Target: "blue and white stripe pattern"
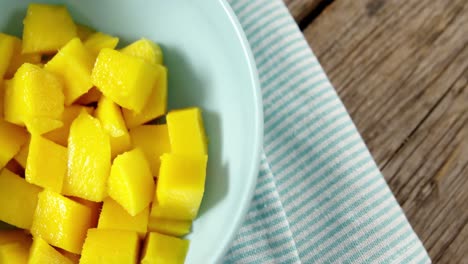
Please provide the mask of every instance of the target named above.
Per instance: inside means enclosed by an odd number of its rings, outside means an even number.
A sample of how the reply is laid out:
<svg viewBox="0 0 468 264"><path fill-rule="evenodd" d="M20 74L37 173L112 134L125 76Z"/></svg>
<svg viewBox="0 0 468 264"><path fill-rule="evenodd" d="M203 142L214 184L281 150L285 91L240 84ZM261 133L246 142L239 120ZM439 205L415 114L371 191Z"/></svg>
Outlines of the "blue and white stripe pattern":
<svg viewBox="0 0 468 264"><path fill-rule="evenodd" d="M224 260L227 263L431 263L426 251L408 223L340 100L325 74L281 0L229 0L231 5L244 29L256 60L261 82L264 106L265 138L261 169L253 201L244 223Z"/></svg>

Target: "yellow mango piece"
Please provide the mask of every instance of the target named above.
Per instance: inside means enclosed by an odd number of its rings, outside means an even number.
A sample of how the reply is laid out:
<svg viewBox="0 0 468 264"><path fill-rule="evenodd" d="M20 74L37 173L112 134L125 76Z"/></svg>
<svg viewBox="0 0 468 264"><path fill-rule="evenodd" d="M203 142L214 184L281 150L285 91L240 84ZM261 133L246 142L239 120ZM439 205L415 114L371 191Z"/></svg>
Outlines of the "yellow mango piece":
<svg viewBox="0 0 468 264"><path fill-rule="evenodd" d="M26 124L29 131L36 134L42 134L61 126L63 123L59 120L64 110L64 96L62 90L62 83L55 75L33 64L25 63L19 68L11 82L6 82L4 113L6 121L20 125Z"/></svg>
<svg viewBox="0 0 468 264"><path fill-rule="evenodd" d="M122 153L131 149L131 142L129 134L125 123L122 116L122 112L119 106L111 100L104 96L102 96L98 103L98 106L95 113L96 116L100 121L104 129L108 134L110 139L111 149L111 157L113 158Z"/></svg>
<svg viewBox="0 0 468 264"><path fill-rule="evenodd" d="M93 229L89 229L83 248L80 264L92 264L101 263L112 264L133 263L137 263L137 261L139 250L139 241L137 232L117 230Z"/></svg>
<svg viewBox="0 0 468 264"><path fill-rule="evenodd" d="M68 139L69 135L70 127L72 123L75 119L83 110L87 112L90 116L93 112L93 107L85 107L77 105L70 105L72 106L65 107L60 120L64 125L43 135L46 138L53 141L58 144L64 146L68 146Z"/></svg>
<svg viewBox="0 0 468 264"><path fill-rule="evenodd" d="M150 203L153 197L154 189L154 183L148 163L141 149L137 148L124 153L116 157L113 162L108 182L108 192L109 196L121 205L131 216L135 216L144 210Z"/></svg>
<svg viewBox="0 0 468 264"><path fill-rule="evenodd" d="M41 62L41 55L39 54L23 54L22 51L22 42L19 38L15 37L13 37L14 39L14 43L13 56L12 56L10 64L5 74L5 78L9 78L13 77L18 68L24 63L26 63L37 64Z"/></svg>
<svg viewBox="0 0 468 264"><path fill-rule="evenodd" d="M0 245L0 263L11 264L28 264L29 250L30 245L21 243L10 243L8 244Z"/></svg>
<svg viewBox="0 0 468 264"><path fill-rule="evenodd" d="M188 218L185 213L180 213L180 209L176 211L171 204L164 206L158 203L157 192L155 192L150 212L150 217L148 223L148 230L174 236L180 236L185 233L185 234L189 233L191 226L192 220L183 220L184 218Z"/></svg>
<svg viewBox="0 0 468 264"><path fill-rule="evenodd" d="M67 148L66 148L40 136L32 134L30 142L29 152L25 174L26 181L44 188L47 188L58 193L62 191L63 180L67 172ZM46 157L47 162L43 162Z"/></svg>
<svg viewBox="0 0 468 264"><path fill-rule="evenodd" d="M161 66L163 59L161 48L155 43L149 40L143 38L120 50L122 53L141 58L147 62L152 64L159 68L161 72L158 80L153 87L149 98L143 110L139 113L127 109L123 109L124 117L128 127L132 128L150 121L165 114L167 109L167 70L165 67Z"/></svg>
<svg viewBox="0 0 468 264"><path fill-rule="evenodd" d="M31 243L31 237L23 230L0 230L0 245L2 245L12 243L20 243L24 244Z"/></svg>
<svg viewBox="0 0 468 264"><path fill-rule="evenodd" d="M31 228L33 217L38 200L37 195L42 190L38 187L27 182L19 176L4 168L0 173L0 221L2 221L20 228L27 229Z"/></svg>
<svg viewBox="0 0 468 264"><path fill-rule="evenodd" d="M111 147L111 158L113 159L118 155L123 153L131 149L131 142L130 137L128 133L127 133L123 135L124 136L113 138L115 137L110 137Z"/></svg>
<svg viewBox="0 0 468 264"><path fill-rule="evenodd" d="M120 110L119 106L117 105L111 100L104 96L98 101L98 106L95 113L96 116L100 121L104 129L108 132L111 137L117 137L121 136L127 132L127 129Z"/></svg>
<svg viewBox="0 0 468 264"><path fill-rule="evenodd" d="M0 119L3 119L4 117L4 99L5 87L4 80L0 79Z"/></svg>
<svg viewBox="0 0 468 264"><path fill-rule="evenodd" d="M156 192L157 196L157 201L162 207L172 209L167 217L160 217L165 218L181 220L193 220L197 214L203 197L206 174L207 159L207 155L192 155L164 154L161 158L161 165Z"/></svg>
<svg viewBox="0 0 468 264"><path fill-rule="evenodd" d="M21 165L23 169L26 169L27 158L29 153L29 146L30 140L28 139L25 144L21 147L19 152L14 156L14 160L15 160Z"/></svg>
<svg viewBox="0 0 468 264"><path fill-rule="evenodd" d="M48 132L54 130L63 126L63 122L59 120L55 119L46 118L40 117L34 117L28 120L26 124L26 125L30 133L40 135Z"/></svg>
<svg viewBox="0 0 468 264"><path fill-rule="evenodd" d="M83 105L87 105L89 104L98 102L102 95L102 94L97 88L93 87L87 93L83 95L75 101L75 103Z"/></svg>
<svg viewBox="0 0 468 264"><path fill-rule="evenodd" d="M150 166L151 172L153 176L157 177L159 174L160 162L160 158L162 154L171 152L168 132L167 125L144 125L130 129L130 135L133 147L142 149L145 155Z"/></svg>
<svg viewBox="0 0 468 264"><path fill-rule="evenodd" d="M167 110L167 68L159 65L155 66L160 69L160 74L155 84L152 89L152 91L142 111L138 113L134 111L123 108L123 112L126 123L129 128L132 128L150 121L165 114Z"/></svg>
<svg viewBox="0 0 468 264"><path fill-rule="evenodd" d="M90 36L94 33L95 33L95 30L85 25L79 24L77 24L77 34L81 41L83 41L83 42Z"/></svg>
<svg viewBox="0 0 468 264"><path fill-rule="evenodd" d="M144 238L147 231L149 211L149 207L147 207L141 212L135 216L131 216L123 207L111 198L106 198L103 203L103 205L98 224L98 229L107 229L122 230L133 231L137 232L140 238Z"/></svg>
<svg viewBox="0 0 468 264"><path fill-rule="evenodd" d="M91 227L91 210L87 207L66 197L47 189L39 193L37 207L35 211L32 225L31 232L34 237L39 237L45 240L49 244L77 254L81 253L82 246L85 239L87 230Z"/></svg>
<svg viewBox="0 0 468 264"><path fill-rule="evenodd" d="M141 264L183 264L188 251L189 245L189 241L187 240L169 236L161 234L154 232L150 232L146 238L143 250Z"/></svg>
<svg viewBox="0 0 468 264"><path fill-rule="evenodd" d="M28 132L32 134L36 134L41 135L48 132L59 128L63 126L63 122L59 120L54 118L40 117L31 117L25 122Z"/></svg>
<svg viewBox="0 0 468 264"><path fill-rule="evenodd" d="M100 32L97 32L92 34L88 37L84 43L85 47L95 56L97 56L101 50L105 48L114 49L117 45L119 41L119 38Z"/></svg>
<svg viewBox="0 0 468 264"><path fill-rule="evenodd" d="M12 124L0 119L0 169L4 167L20 150L22 146L26 143L28 139L28 135L25 129Z"/></svg>
<svg viewBox="0 0 468 264"><path fill-rule="evenodd" d="M139 113L144 107L151 93L153 87L157 80L160 73L157 67L146 62L142 59L121 53L121 52L106 48L101 50L96 60L94 68L92 72L92 80L94 85L106 96L113 101L121 106Z"/></svg>
<svg viewBox="0 0 468 264"><path fill-rule="evenodd" d="M152 219L165 219L171 221L192 221L190 220L184 220L182 218L184 217L178 217L177 212L174 212L174 208L168 207L163 206L159 204L157 196L157 191L156 191L154 196L153 201L151 206L149 223L150 223ZM174 220L174 215L176 215L175 219L179 218L182 219L183 220ZM153 230L147 229L151 231L155 231L157 230ZM157 183L156 185L156 190L157 188Z"/></svg>
<svg viewBox="0 0 468 264"><path fill-rule="evenodd" d="M163 54L160 46L152 41L145 38L136 41L121 49L122 53L142 58L149 63L156 64L163 64Z"/></svg>
<svg viewBox="0 0 468 264"><path fill-rule="evenodd" d="M97 227L98 221L100 216L102 205L102 203L100 202L95 202L84 199L77 197L71 197L69 198L87 207L91 210L91 217L90 224L91 228L93 228Z"/></svg>
<svg viewBox="0 0 468 264"><path fill-rule="evenodd" d="M4 80L2 90L3 88L3 116L5 120L11 123L17 124L24 127L24 122L22 116L22 111L21 113L22 107L21 102L23 101L19 92L14 93L14 79L10 80Z"/></svg>
<svg viewBox="0 0 468 264"><path fill-rule="evenodd" d="M150 217L148 221L148 231L155 232L172 236L175 236L180 237L185 235L189 233L192 225L192 221L177 220L165 219L154 218Z"/></svg>
<svg viewBox="0 0 468 264"><path fill-rule="evenodd" d="M63 255L53 247L49 245L46 241L39 237L35 237L32 244L30 251L29 259L28 264L42 264L46 263L53 264L73 264L73 262Z"/></svg>
<svg viewBox="0 0 468 264"><path fill-rule="evenodd" d="M106 185L110 170L111 161L110 142L107 134L97 119L92 117L87 112L82 112L73 122L70 128L70 133L68 143L68 172L65 178L62 192L66 195L74 196L97 202L102 201L106 196Z"/></svg>
<svg viewBox="0 0 468 264"><path fill-rule="evenodd" d="M42 4L29 4L25 19L24 20L22 53L54 53L74 37L77 37L77 28L65 6L61 6Z"/></svg>
<svg viewBox="0 0 468 264"><path fill-rule="evenodd" d="M12 59L14 52L15 42L15 38L12 36L6 34L0 33L0 81L4 76L12 60Z"/></svg>
<svg viewBox="0 0 468 264"><path fill-rule="evenodd" d="M79 38L73 38L63 47L57 53L44 67L47 70L61 77L64 82L64 87L65 105L70 105L78 98L92 88L93 85L91 81L91 73L94 63L94 58L81 42Z"/></svg>
<svg viewBox="0 0 468 264"><path fill-rule="evenodd" d="M207 155L207 143L206 136L201 113L200 108L190 108L170 111L166 117L171 145L172 152L177 154L198 155Z"/></svg>

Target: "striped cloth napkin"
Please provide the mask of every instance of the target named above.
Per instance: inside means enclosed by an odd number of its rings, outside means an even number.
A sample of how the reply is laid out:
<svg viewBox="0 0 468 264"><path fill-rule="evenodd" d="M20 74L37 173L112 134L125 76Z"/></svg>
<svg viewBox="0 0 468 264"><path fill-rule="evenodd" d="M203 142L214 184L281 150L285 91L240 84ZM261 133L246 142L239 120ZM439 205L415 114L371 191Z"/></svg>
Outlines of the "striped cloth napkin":
<svg viewBox="0 0 468 264"><path fill-rule="evenodd" d="M253 200L243 224L222 263L431 263L420 241L413 231L400 207L395 199L331 84L281 0L229 0L249 40L257 65L262 89L265 119L264 152L261 163L260 173Z"/></svg>

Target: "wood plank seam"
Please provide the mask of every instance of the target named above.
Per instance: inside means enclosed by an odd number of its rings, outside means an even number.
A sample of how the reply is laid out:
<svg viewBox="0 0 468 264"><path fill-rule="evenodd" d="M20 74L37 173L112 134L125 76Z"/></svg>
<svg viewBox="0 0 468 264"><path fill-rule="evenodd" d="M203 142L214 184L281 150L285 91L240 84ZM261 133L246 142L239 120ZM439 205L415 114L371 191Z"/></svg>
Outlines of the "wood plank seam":
<svg viewBox="0 0 468 264"><path fill-rule="evenodd" d="M407 141L411 139L421 126L428 118L432 113L440 104L443 100L450 92L457 80L455 80L451 86L447 90L437 101L431 108L427 113L419 122L416 126L410 133L407 137L398 148L391 156L382 166L382 170L384 170L389 163L393 160L402 148L403 148ZM464 74L461 74L457 79L461 77Z"/></svg>
<svg viewBox="0 0 468 264"><path fill-rule="evenodd" d="M410 140L419 129L422 125L440 104L445 98L453 89L458 80L465 76L465 72L468 70L468 66L452 83L445 93L443 94L431 108L424 117L411 132L407 138L406 139L393 154L389 160L382 166L382 170L384 170L389 163L393 160L405 145L408 140ZM389 184L392 184L392 177L390 177L389 182ZM424 143L424 140L420 141ZM426 135L425 139L428 136ZM441 117L439 118L442 118L442 114ZM438 122L439 120L435 121Z"/></svg>
<svg viewBox="0 0 468 264"><path fill-rule="evenodd" d="M468 118L461 120L461 123L460 128L457 129L452 137L449 139L444 147L441 147L441 149L446 149L447 145L450 144L463 128L463 124L467 123ZM448 128L439 138L433 145L433 148L436 149L440 145L449 132L452 132ZM424 185L428 184L433 181L433 176L431 177L425 177L428 179L422 179L425 180L423 184L419 184L424 186ZM413 153L426 141L422 140L421 140L417 146L413 149ZM426 163L421 163L416 169L413 173L417 173L425 164ZM394 192L398 194L401 190L407 183L401 185L398 189L394 190ZM403 208L408 200L409 199L404 199L404 202L401 204ZM402 168L403 167L400 167L395 174L396 175L399 173ZM391 179L388 184L392 185L393 181ZM418 189L417 191L416 189L414 193L418 193ZM438 123L439 120L438 120L433 123ZM425 137L426 139L429 134L428 133ZM411 178L408 180L412 180L415 178ZM451 127L455 127L456 123L455 124ZM443 114L442 114L440 118L442 118ZM459 120L458 118L457 121Z"/></svg>
<svg viewBox="0 0 468 264"><path fill-rule="evenodd" d="M421 186L420 188L416 189L414 193L415 193L417 197L420 191L424 186L429 185L434 182L433 181L433 177L426 177L427 179L420 180L419 182L420 182L419 186ZM433 146L435 150L441 143L442 145L444 137L451 131L447 130L439 139ZM459 129L455 131L457 132L453 134L455 134L447 143L442 149L446 148L455 137L462 128ZM425 164L426 163L421 163L416 169L414 172L416 174ZM407 184L402 184L399 189L395 190L395 193L399 193L401 190ZM404 207L409 200L410 199L406 199L402 202L401 206ZM420 202L424 202L426 200L422 199L421 198ZM417 147L421 146L424 141L420 141L422 142ZM414 178L412 178L408 180L414 180ZM417 148L414 149L417 150ZM461 122L464 123L466 122ZM390 183L391 185L391 180ZM411 208L406 208L409 209Z"/></svg>

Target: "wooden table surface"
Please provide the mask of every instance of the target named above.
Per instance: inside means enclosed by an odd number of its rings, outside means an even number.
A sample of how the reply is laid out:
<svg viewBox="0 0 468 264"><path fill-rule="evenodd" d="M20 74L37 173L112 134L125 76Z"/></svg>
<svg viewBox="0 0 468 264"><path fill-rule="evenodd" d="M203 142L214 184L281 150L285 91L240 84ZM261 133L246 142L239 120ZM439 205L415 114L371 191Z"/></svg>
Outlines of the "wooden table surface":
<svg viewBox="0 0 468 264"><path fill-rule="evenodd" d="M468 0L284 0L338 92L411 224L428 251L434 263L468 263Z"/></svg>

